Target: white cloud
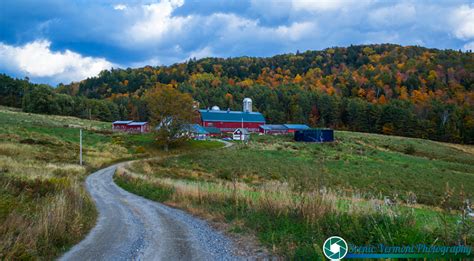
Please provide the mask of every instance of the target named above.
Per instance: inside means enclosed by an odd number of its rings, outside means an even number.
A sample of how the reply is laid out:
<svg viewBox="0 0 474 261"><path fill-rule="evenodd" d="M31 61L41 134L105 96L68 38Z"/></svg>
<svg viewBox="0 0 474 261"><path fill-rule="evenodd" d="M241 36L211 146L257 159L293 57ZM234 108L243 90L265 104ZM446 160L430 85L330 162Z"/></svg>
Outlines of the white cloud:
<svg viewBox="0 0 474 261"><path fill-rule="evenodd" d="M128 30L128 34L131 38L131 40L137 43L145 43L151 41L162 41L169 34L179 33L185 24L189 21L191 17L172 16L173 11L184 4L184 1L174 0L163 0L160 2L141 6L141 11L138 18L139 18Z"/></svg>
<svg viewBox="0 0 474 261"><path fill-rule="evenodd" d="M209 57L214 57L216 56L213 52L211 47L207 46L203 48L195 51L192 51L189 56L186 60L190 60L188 59L193 58L199 59Z"/></svg>
<svg viewBox="0 0 474 261"><path fill-rule="evenodd" d="M128 8L127 7L127 6L123 4L118 4L113 6L114 10L118 10L122 11Z"/></svg>
<svg viewBox="0 0 474 261"><path fill-rule="evenodd" d="M346 9L350 6L356 5L361 6L369 4L372 0L319 0L315 1L305 0L293 0L292 3L293 9L297 11L308 11L313 12L330 11L337 10Z"/></svg>
<svg viewBox="0 0 474 261"><path fill-rule="evenodd" d="M474 41L472 42L470 42L464 45L463 48L465 51L472 50L470 51L474 51Z"/></svg>
<svg viewBox="0 0 474 261"><path fill-rule="evenodd" d="M467 5L463 5L453 10L451 17L451 22L454 30L454 34L457 38L465 40L470 39L474 37L474 8Z"/></svg>
<svg viewBox="0 0 474 261"><path fill-rule="evenodd" d="M63 52L59 52L51 51L50 47L51 43L46 40L38 40L26 44L22 46L14 46L5 44L0 42L0 68L12 71L18 71L23 73L30 77L38 77L51 78L62 82L78 81L88 77L97 75L100 71L111 68L114 65L105 59L101 58L85 57L77 53L67 50Z"/></svg>
<svg viewBox="0 0 474 261"><path fill-rule="evenodd" d="M368 18L370 23L374 26L382 26L384 27L392 25L404 25L411 22L415 19L416 15L416 11L415 6L410 3L399 3L392 6L383 7L375 10L369 13L369 17Z"/></svg>
<svg viewBox="0 0 474 261"><path fill-rule="evenodd" d="M306 36L309 36L309 34L314 34L316 30L315 31L316 27L313 23L309 22L296 22L288 26L280 26L275 29L274 30L276 34L283 38L286 38L292 41L297 41Z"/></svg>
<svg viewBox="0 0 474 261"><path fill-rule="evenodd" d="M134 62L129 65L133 68L138 67L152 66L156 66L161 65L161 64L160 60L156 57L152 57L152 58L137 62Z"/></svg>

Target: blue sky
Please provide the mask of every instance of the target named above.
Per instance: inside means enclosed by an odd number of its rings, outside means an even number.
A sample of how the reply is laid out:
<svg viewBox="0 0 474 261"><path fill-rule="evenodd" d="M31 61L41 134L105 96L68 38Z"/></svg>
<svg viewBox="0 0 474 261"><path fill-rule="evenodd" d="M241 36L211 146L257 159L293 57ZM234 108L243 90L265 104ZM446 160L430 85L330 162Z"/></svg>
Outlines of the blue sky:
<svg viewBox="0 0 474 261"><path fill-rule="evenodd" d="M34 82L43 82L55 85L61 82L66 83L97 75L101 70L116 67L137 67L147 65L166 65L187 60L192 57L201 58L211 56L223 57L250 56L270 56L283 53L310 50L319 50L334 46L347 46L351 44L382 43L395 43L405 45L418 45L443 49L474 50L474 1L459 0L445 1L324 0L319 1L301 0L241 0L204 1L190 0L134 0L130 1L120 0L62 0L1 0L0 5L0 71L16 77L28 77Z"/></svg>

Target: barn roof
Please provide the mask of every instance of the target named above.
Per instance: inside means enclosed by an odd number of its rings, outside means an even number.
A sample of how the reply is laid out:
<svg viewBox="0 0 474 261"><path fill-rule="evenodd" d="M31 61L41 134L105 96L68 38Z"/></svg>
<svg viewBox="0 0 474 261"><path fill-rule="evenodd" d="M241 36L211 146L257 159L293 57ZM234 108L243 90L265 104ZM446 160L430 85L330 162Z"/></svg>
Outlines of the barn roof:
<svg viewBox="0 0 474 261"><path fill-rule="evenodd" d="M271 131L272 130L287 130L288 128L284 125L260 125L260 129L261 127L262 129Z"/></svg>
<svg viewBox="0 0 474 261"><path fill-rule="evenodd" d="M128 124L134 122L132 121L114 121L113 124Z"/></svg>
<svg viewBox="0 0 474 261"><path fill-rule="evenodd" d="M127 125L129 126L140 126L145 125L148 123L146 122L132 122Z"/></svg>
<svg viewBox="0 0 474 261"><path fill-rule="evenodd" d="M257 112L253 112L231 111L223 111L203 110L199 110L201 117L203 121L210 121L233 122L242 122L240 121L249 122L265 122L265 119L261 113Z"/></svg>
<svg viewBox="0 0 474 261"><path fill-rule="evenodd" d="M283 125L289 129L294 129L299 130L310 129L310 127L304 124L285 124Z"/></svg>

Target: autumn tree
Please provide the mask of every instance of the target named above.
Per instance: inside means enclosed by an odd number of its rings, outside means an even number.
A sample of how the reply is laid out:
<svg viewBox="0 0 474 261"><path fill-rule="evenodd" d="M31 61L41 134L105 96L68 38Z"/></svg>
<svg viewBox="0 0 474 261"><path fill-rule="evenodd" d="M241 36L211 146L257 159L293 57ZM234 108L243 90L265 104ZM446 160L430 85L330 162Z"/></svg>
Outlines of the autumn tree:
<svg viewBox="0 0 474 261"><path fill-rule="evenodd" d="M161 87L156 87L147 91L145 94L145 100L146 100L152 125L156 127L154 131L156 136L156 140L158 144L163 146L164 150L168 151L169 146L180 143L188 138L182 131L185 124L191 123L194 115L193 100L189 94L184 94L172 87L168 86L163 86Z"/></svg>

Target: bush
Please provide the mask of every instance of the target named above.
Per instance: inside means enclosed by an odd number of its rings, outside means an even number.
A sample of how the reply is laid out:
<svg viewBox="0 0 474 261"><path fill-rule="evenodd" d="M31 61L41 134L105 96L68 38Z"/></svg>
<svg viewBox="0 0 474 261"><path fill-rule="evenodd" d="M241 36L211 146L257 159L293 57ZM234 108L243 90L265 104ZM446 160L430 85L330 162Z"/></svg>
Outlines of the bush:
<svg viewBox="0 0 474 261"><path fill-rule="evenodd" d="M416 151L414 146L411 144L407 145L404 149L404 153L409 155L413 155Z"/></svg>
<svg viewBox="0 0 474 261"><path fill-rule="evenodd" d="M145 148L141 146L139 146L135 149L136 153L137 153L141 154L146 152Z"/></svg>

